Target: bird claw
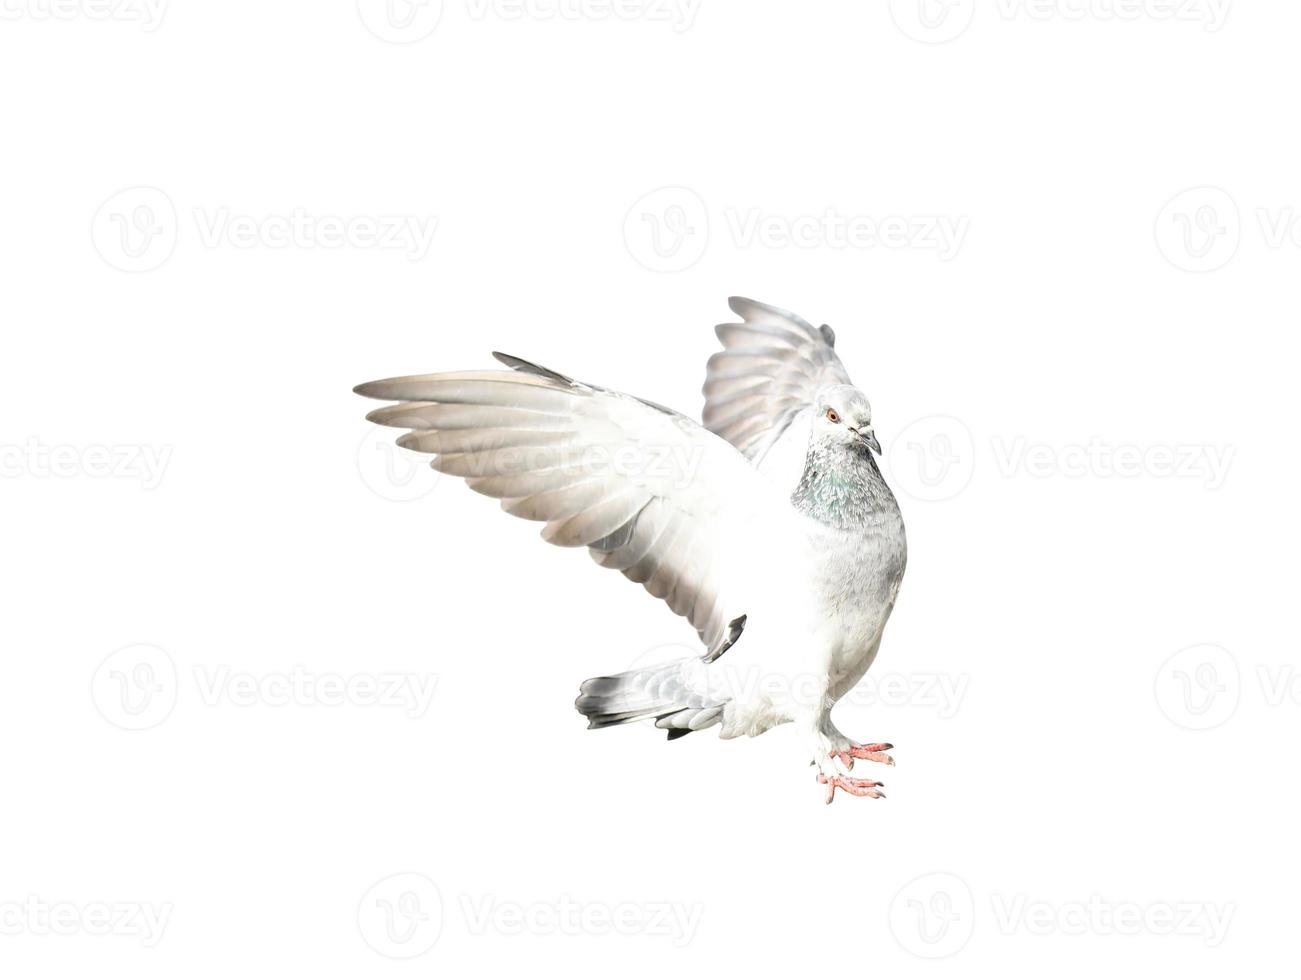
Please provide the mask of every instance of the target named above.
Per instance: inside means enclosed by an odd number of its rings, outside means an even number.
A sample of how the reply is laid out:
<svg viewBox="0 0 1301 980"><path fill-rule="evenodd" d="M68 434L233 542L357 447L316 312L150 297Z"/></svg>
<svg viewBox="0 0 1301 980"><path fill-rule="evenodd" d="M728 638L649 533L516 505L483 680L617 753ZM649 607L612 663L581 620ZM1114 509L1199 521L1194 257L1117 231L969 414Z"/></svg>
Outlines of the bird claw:
<svg viewBox="0 0 1301 980"><path fill-rule="evenodd" d="M889 743L875 743L866 745L853 745L850 749L832 753L832 757L838 759L847 770L852 770L856 759L880 763L891 766L895 765L893 758L885 753L894 747Z"/></svg>
<svg viewBox="0 0 1301 980"><path fill-rule="evenodd" d="M826 803L831 804L834 799L835 790L839 788L852 795L860 797L877 798L885 798L885 794L879 790L883 783L871 780L838 775L828 776L824 774L818 774L818 781L826 786Z"/></svg>

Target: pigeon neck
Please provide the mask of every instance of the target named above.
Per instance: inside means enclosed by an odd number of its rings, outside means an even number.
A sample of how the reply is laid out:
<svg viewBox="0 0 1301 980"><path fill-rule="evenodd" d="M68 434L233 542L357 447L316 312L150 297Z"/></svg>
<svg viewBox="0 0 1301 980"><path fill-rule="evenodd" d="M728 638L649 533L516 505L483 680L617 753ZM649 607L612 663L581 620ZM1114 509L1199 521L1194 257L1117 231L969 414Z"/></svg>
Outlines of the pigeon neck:
<svg viewBox="0 0 1301 980"><path fill-rule="evenodd" d="M888 514L897 512L897 504L870 451L848 446L831 446L814 444L809 447L802 476L791 498L792 504L801 512L826 525L842 529L869 528L880 524Z"/></svg>

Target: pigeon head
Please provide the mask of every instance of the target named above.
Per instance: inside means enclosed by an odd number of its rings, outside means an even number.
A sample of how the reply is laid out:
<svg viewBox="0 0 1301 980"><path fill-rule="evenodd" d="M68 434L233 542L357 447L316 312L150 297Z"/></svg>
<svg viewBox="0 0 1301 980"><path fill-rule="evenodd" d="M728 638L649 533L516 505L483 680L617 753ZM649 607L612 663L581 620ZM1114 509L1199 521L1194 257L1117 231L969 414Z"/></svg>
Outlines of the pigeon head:
<svg viewBox="0 0 1301 980"><path fill-rule="evenodd" d="M864 393L852 385L831 385L818 390L814 405L818 415L814 419L811 436L814 442L829 447L842 447L881 454L881 447L872 428L870 403Z"/></svg>

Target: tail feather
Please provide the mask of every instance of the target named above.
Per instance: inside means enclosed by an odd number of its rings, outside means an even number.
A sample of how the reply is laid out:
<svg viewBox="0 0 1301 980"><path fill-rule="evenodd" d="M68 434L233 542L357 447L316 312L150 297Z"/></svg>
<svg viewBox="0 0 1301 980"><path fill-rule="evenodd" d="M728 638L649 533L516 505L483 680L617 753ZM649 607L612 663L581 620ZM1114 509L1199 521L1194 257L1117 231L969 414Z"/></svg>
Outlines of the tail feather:
<svg viewBox="0 0 1301 980"><path fill-rule="evenodd" d="M710 700L698 694L685 682L685 667L700 663L695 657L683 660L608 676L596 677L583 682L575 706L588 720L590 729L598 729L653 718L657 727L668 730L670 740L721 722L725 703Z"/></svg>

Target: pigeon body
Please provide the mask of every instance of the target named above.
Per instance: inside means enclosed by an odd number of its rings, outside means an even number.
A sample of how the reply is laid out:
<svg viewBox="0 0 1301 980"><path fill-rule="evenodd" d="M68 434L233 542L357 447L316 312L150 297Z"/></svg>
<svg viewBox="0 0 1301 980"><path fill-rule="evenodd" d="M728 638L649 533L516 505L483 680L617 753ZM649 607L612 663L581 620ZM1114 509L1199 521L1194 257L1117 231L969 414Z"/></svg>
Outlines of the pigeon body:
<svg viewBox="0 0 1301 980"><path fill-rule="evenodd" d="M510 355L496 355L511 371L477 371L396 378L358 386L358 393L399 403L370 413L371 421L410 429L398 445L434 454L433 467L465 478L471 489L499 498L507 512L545 523L543 538L561 546L586 546L596 563L619 571L690 621L700 634L702 655L584 681L576 705L594 729L651 718L673 738L717 725L723 738L758 734L776 725L794 721L807 738L829 803L837 787L859 796L881 796L874 781L849 779L835 768L857 758L888 762L884 745L859 746L834 728L830 709L872 666L907 563L904 525L896 500L880 474L868 398L851 383L833 348L834 333L777 308L735 297L729 304L744 321L715 328L725 347L708 364L704 426L654 403L581 382Z"/></svg>

